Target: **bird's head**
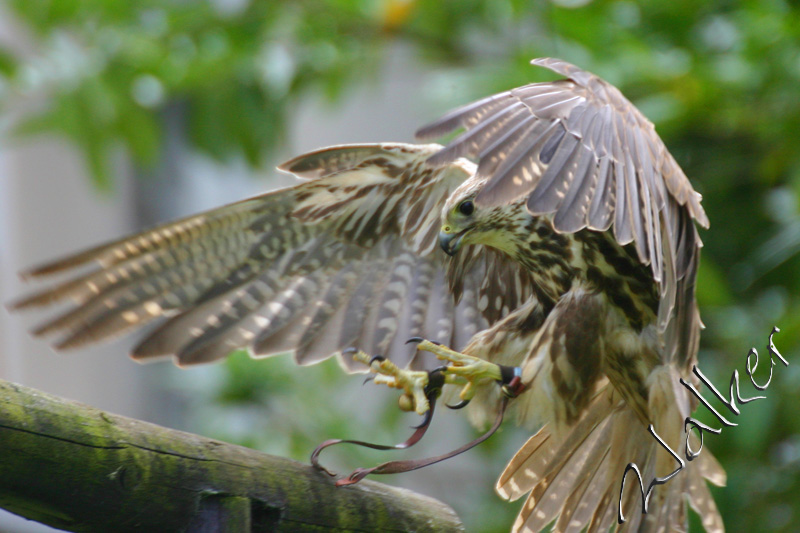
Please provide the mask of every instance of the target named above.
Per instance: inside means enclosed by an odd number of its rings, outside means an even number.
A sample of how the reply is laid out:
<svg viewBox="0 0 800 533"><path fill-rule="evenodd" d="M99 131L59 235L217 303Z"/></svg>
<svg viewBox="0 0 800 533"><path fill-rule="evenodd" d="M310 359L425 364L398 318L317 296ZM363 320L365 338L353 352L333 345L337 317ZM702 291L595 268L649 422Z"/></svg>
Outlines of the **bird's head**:
<svg viewBox="0 0 800 533"><path fill-rule="evenodd" d="M442 214L442 224L439 235L440 246L447 254L452 256L463 246L469 244L478 244L490 246L512 254L516 249L516 244L512 241L511 236L507 230L510 222L517 218L517 214L525 212L524 208L513 204L509 205L485 206L476 201L478 189L470 188L462 191L457 190L450 197L445 204Z"/></svg>
<svg viewBox="0 0 800 533"><path fill-rule="evenodd" d="M449 201L442 214L442 225L439 235L440 247L449 255L454 255L460 247L472 241L476 237L479 226L480 216L474 204L474 195L469 195L456 201L451 206Z"/></svg>

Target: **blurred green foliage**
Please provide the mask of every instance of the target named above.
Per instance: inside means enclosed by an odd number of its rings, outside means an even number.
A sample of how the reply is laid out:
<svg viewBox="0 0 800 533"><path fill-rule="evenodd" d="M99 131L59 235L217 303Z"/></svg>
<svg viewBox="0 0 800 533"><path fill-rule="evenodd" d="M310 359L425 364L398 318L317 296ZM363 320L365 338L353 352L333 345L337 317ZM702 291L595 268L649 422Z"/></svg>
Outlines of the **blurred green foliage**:
<svg viewBox="0 0 800 533"><path fill-rule="evenodd" d="M34 61L16 63L6 55L0 56L0 72L8 77L7 89L30 93L46 92L49 98L46 110L18 126L22 133L57 131L77 143L86 155L96 182L104 187L109 185L108 151L121 143L142 166L157 162L161 145L158 111L169 101L183 101L189 108L191 140L198 149L219 159L243 155L252 166L262 164L269 149L278 143L285 128L285 115L289 102L311 85L334 97L350 79L370 71L379 57L373 52L381 36L369 3L334 1L290 2L198 2L149 0L138 2L110 2L103 0L11 0L14 13L36 33L40 52Z"/></svg>
<svg viewBox="0 0 800 533"><path fill-rule="evenodd" d="M386 46L398 40L412 43L422 60L434 65L459 89L456 102L441 95L419 95L444 110L473 98L549 76L528 66L529 58L558 56L599 74L621 88L650 118L704 199L713 226L702 234L705 244L697 290L705 323L700 367L724 391L734 369L744 372L746 352L755 345L764 356L767 336L774 324L781 328L774 341L791 366L778 365L766 399L742 407L737 426L705 440L729 473L728 487L714 491L730 531L788 530L800 527L800 415L800 221L800 7L785 0L708 1L670 0L634 1L410 0L202 1L10 0L14 15L34 33L37 50L32 57L0 49L0 86L3 105L13 105L15 98L45 94L46 107L17 126L20 133L55 131L75 141L85 153L96 182L103 187L109 183L108 151L122 145L141 166L156 163L162 143L160 111L168 101L186 102L190 118L189 136L197 149L220 159L243 157L256 167L281 140L291 103L314 90L335 99L353 85L376 74ZM234 357L200 402L220 416L204 416L208 428L218 436L303 457L321 437L351 435L390 441L407 430L392 432L399 419L390 400L378 420L356 421L347 413L317 408L327 397L307 386L294 411L280 413L272 393L306 373ZM480 502L453 503L472 531L507 530L516 509L491 497L491 481L481 481ZM312 378L336 383L331 387L354 387L333 364L316 367ZM506 458L492 444L472 453L498 472ZM281 425L280 445L265 443L267 425ZM742 394L752 395L746 378Z"/></svg>

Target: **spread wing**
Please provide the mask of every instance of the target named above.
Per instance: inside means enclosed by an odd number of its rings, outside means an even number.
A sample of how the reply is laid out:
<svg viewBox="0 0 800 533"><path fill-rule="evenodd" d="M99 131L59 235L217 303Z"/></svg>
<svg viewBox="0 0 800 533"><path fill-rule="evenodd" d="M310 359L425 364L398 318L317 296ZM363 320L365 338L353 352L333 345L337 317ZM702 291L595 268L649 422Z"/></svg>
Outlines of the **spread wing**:
<svg viewBox="0 0 800 533"><path fill-rule="evenodd" d="M523 282L496 273L514 268L492 251L450 268L459 271L458 300L453 298L446 272L449 259L436 245L441 208L448 195L475 170L467 160L436 169L424 163L441 145L382 144L339 146L300 156L280 167L307 180L294 187L276 191L167 224L39 267L23 274L29 278L69 273L73 277L15 303L17 309L72 301L67 311L38 328L35 334L62 334L55 347L73 348L152 323L154 327L131 352L136 359L173 355L181 365L213 361L243 347L260 356L292 351L300 364L313 364L351 345L405 363L415 351L403 343L411 336L431 338L458 347L505 312L493 303L507 306L521 295L504 295ZM348 369L353 363L338 356Z"/></svg>
<svg viewBox="0 0 800 533"><path fill-rule="evenodd" d="M478 159L478 176L488 180L476 199L476 204L498 205L526 196L528 210L535 215L552 214L555 230L569 234L586 228L598 231L612 230L619 245L632 244L641 262L650 266L661 293L659 324L665 339L665 357L685 363L695 357L701 324L694 299L694 285L701 242L692 219L707 228L709 222L700 204L700 197L656 133L652 124L613 86L595 76L559 59L537 59L532 62L568 77L559 81L531 84L486 98L455 110L417 132L419 138L438 137L461 128L467 130L429 160L433 164L445 164L461 156Z"/></svg>

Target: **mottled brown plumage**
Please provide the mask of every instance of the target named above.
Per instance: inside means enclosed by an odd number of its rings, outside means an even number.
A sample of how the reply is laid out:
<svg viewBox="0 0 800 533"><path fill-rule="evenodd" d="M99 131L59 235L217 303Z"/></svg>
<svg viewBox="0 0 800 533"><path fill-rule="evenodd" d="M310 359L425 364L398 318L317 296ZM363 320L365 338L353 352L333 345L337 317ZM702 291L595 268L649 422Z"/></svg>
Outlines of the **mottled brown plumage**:
<svg viewBox="0 0 800 533"><path fill-rule="evenodd" d="M693 405L677 383L696 360L700 321L693 292L701 243L693 222L708 225L698 196L649 123L613 86L560 60L535 60L567 79L528 85L457 109L418 133L425 138L465 129L449 146L389 144L338 146L303 155L280 167L308 181L169 224L28 271L29 278L74 271L77 276L14 304L19 309L70 300L74 306L37 330L38 334L62 333L55 346L69 349L157 321L132 353L137 360L171 355L182 365L214 361L241 347L262 356L291 351L299 364L313 364L350 346L414 365L415 351L403 343L410 336L426 337L494 363L521 367L527 391L512 402L520 423L541 428L516 455L498 482L498 493L512 500L529 493L514 530L537 531L555 519L557 531L603 531L614 523L621 475L627 462L638 462L646 480L673 470L645 429L650 421L676 450L683 420ZM685 498L703 514L708 531L723 529L704 479L722 484L725 475L706 451L681 476L655 491L647 517L637 513L638 500L626 493L624 507L631 519L622 530L685 527ZM478 425L493 417L498 405L498 386L481 382L470 413ZM452 259L436 246L440 228L446 240ZM353 371L353 363L340 356L342 365Z"/></svg>

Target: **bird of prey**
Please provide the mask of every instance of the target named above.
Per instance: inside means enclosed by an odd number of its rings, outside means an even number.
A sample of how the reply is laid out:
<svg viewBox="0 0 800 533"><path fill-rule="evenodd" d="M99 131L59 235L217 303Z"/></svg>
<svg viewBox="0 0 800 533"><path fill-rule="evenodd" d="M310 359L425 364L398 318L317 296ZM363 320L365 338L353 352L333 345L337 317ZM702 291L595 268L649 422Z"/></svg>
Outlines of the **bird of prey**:
<svg viewBox="0 0 800 533"><path fill-rule="evenodd" d="M420 347L446 359L445 381L458 387L475 423L483 426L500 408L500 365L517 369L524 390L509 403L520 424L539 429L513 457L497 483L497 492L512 501L528 494L513 530L538 531L554 521L554 531L605 531L617 522L618 499L627 518L621 530L661 531L686 528L688 503L699 513L708 532L724 528L705 481L724 484L725 473L706 450L668 483L654 487L647 515L640 512L639 486L629 475L626 492L620 497L620 482L627 463L637 463L644 483L675 470L675 461L646 430L650 423L672 450L682 450L683 421L695 406L678 378L691 379L701 324L694 293L701 242L695 224L709 225L698 195L647 119L611 84L562 60L540 59L532 61L565 77L556 81L530 84L465 105L417 132L424 140L463 130L449 145L392 143L335 146L296 157L278 168L302 178L299 184L166 224L24 272L30 279L71 272L74 276L14 303L17 309L72 301L66 312L35 330L36 335L60 334L56 348L74 348L153 323L131 355L138 360L172 355L180 366L211 362L244 347L257 358L290 351L302 366L336 355L347 370L365 369L343 353L350 347L387 357L403 370L379 378L403 389L418 413L428 409L419 392L428 374L420 371ZM439 341L407 346L409 336ZM379 360L371 362L373 370L385 375Z"/></svg>

